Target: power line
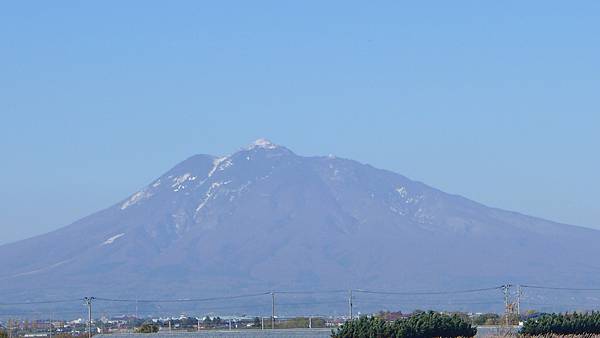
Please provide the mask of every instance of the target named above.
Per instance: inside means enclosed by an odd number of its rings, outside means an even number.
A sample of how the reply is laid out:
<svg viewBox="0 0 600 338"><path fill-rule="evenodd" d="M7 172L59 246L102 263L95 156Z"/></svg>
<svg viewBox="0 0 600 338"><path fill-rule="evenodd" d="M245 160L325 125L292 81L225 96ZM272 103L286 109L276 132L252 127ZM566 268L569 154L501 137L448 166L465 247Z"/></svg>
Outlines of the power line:
<svg viewBox="0 0 600 338"><path fill-rule="evenodd" d="M119 298L97 297L94 301L101 302L142 303L195 303L217 301L223 301L273 295L315 295L340 294L347 293L349 290L311 290L307 291L281 290L276 291L237 295L202 298L158 299L133 299ZM392 291L361 289L353 289L352 292L359 294L386 295L411 296L446 295L477 293L496 290L501 290L506 286L502 285L488 288L480 288L457 290L406 291ZM44 305L80 302L85 298L73 298L71 299L64 299L37 301L9 302L0 303L0 306L15 306ZM567 291L596 291L600 292L600 288L584 288L562 287L556 287L540 285L521 285L522 288L546 290Z"/></svg>
<svg viewBox="0 0 600 338"><path fill-rule="evenodd" d="M452 291L418 291L408 292L386 291L376 291L372 290L356 289L352 291L362 293L374 294L391 295L433 295L456 294L474 293L495 290L500 290L505 286L497 286L495 287L475 289L458 290Z"/></svg>
<svg viewBox="0 0 600 338"><path fill-rule="evenodd" d="M541 286L537 285L521 285L521 287L525 288L536 289L553 290L574 291L600 291L600 288L580 288L560 287Z"/></svg>
<svg viewBox="0 0 600 338"><path fill-rule="evenodd" d="M262 293L249 294L230 296L225 296L206 298L200 298L192 299L188 298L180 299L148 299L144 300L140 299L126 299L106 298L100 297L96 298L97 301L112 302L123 302L156 303L174 303L197 302L204 302L224 300L228 300L255 297L269 295L272 293L268 292L264 292Z"/></svg>
<svg viewBox="0 0 600 338"><path fill-rule="evenodd" d="M527 304L537 306L557 306L576 307L578 306L583 307L590 306L596 308L600 306L600 305L593 303L589 303L585 304L581 303L540 303L530 302Z"/></svg>
<svg viewBox="0 0 600 338"><path fill-rule="evenodd" d="M83 298L79 298L77 299L72 299L54 300L42 301L24 302L4 303L0 303L0 306L6 306L25 305L30 305L51 304L67 303L74 302L79 302L83 300Z"/></svg>
<svg viewBox="0 0 600 338"><path fill-rule="evenodd" d="M347 290L326 290L322 291L273 291L273 293L278 294L330 294L345 293L349 291Z"/></svg>
<svg viewBox="0 0 600 338"><path fill-rule="evenodd" d="M346 304L346 301L322 301L320 302L304 302L284 303L278 303L277 305L278 307L293 306L315 305L337 305Z"/></svg>
<svg viewBox="0 0 600 338"><path fill-rule="evenodd" d="M419 302L384 302L369 300L356 300L355 305L359 306L364 304L373 305L391 305L389 306L398 305L412 305L435 306L442 306L465 305L487 305L497 304L499 305L504 303L500 300L490 301L479 301L481 302L476 301L472 302L466 301L460 301L456 302L452 301L445 302L439 301L441 302L429 302L425 303Z"/></svg>

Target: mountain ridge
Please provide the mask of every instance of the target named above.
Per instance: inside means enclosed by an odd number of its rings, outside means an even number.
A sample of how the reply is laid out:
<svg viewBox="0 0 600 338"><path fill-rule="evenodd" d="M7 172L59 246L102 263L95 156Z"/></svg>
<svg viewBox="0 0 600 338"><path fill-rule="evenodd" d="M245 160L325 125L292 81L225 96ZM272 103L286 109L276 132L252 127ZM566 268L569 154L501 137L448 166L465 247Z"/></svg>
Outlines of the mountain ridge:
<svg viewBox="0 0 600 338"><path fill-rule="evenodd" d="M600 231L578 226L565 225L517 213L489 207L458 195L449 194L396 173L351 160L330 156L302 157L286 148L262 139L228 156L194 155L181 162L133 194L111 206L55 231L25 240L0 246L0 265L4 267L0 276L0 297L18 300L38 297L63 296L74 293L129 296L160 295L186 295L185 291L205 295L228 293L234 290L251 292L275 289L330 289L360 287L380 289L441 289L496 285L506 282L593 284L600 280L600 266L588 260L599 253ZM40 280L50 281L40 290Z"/></svg>

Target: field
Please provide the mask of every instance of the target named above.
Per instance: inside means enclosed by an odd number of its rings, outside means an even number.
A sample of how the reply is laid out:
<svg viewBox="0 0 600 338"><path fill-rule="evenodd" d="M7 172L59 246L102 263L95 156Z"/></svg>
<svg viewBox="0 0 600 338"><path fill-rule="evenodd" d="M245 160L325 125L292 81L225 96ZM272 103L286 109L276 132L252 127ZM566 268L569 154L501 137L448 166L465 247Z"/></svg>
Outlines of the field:
<svg viewBox="0 0 600 338"><path fill-rule="evenodd" d="M308 338L329 338L331 334L331 329L286 329L282 330L277 329L273 330L217 330L183 333L175 333L139 334L118 334L96 335L95 338L127 338L146 337L144 336L155 338L210 338L260 338L265 337L276 338L299 338L303 337Z"/></svg>

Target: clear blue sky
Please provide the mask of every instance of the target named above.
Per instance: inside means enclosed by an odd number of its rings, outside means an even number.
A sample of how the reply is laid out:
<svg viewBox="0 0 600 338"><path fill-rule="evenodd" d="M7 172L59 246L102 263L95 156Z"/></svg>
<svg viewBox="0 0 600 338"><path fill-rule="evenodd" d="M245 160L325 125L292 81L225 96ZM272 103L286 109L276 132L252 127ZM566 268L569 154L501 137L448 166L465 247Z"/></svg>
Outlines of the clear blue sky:
<svg viewBox="0 0 600 338"><path fill-rule="evenodd" d="M494 206L563 222L600 228L599 194L600 188L600 1L423 1L415 2L313 1L162 2L140 1L13 1L0 4L0 206L1 244L52 230L121 200L185 158L195 153L228 154L262 136L304 155L334 154L389 169L444 190Z"/></svg>

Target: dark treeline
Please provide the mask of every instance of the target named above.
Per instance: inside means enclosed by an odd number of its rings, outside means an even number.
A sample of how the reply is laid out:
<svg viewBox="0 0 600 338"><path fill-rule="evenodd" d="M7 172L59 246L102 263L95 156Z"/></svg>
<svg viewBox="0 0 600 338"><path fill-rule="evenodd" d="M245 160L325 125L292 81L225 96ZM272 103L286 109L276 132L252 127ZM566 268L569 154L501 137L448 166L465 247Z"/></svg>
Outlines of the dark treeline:
<svg viewBox="0 0 600 338"><path fill-rule="evenodd" d="M600 312L592 312L588 313L545 314L538 317L530 319L525 322L521 333L527 335L561 334L600 334Z"/></svg>
<svg viewBox="0 0 600 338"><path fill-rule="evenodd" d="M362 317L358 319L346 322L336 331L331 334L333 338L406 338L453 337L474 337L478 331L458 315L452 315L442 314L430 311L415 314L407 318L402 318L391 321L387 321L380 317Z"/></svg>

